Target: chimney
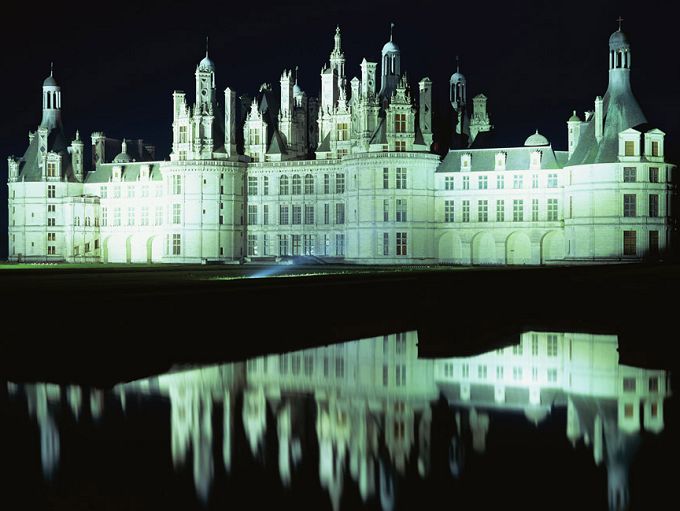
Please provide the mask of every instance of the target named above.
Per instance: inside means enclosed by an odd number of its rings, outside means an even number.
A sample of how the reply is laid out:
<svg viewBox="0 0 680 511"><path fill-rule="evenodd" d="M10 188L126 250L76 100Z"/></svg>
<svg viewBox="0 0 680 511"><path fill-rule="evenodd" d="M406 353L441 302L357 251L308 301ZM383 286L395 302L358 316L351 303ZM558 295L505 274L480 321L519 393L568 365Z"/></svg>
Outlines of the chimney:
<svg viewBox="0 0 680 511"><path fill-rule="evenodd" d="M597 142L599 143L603 136L603 129L604 125L603 118L603 100L601 96L597 96L595 100L595 137Z"/></svg>

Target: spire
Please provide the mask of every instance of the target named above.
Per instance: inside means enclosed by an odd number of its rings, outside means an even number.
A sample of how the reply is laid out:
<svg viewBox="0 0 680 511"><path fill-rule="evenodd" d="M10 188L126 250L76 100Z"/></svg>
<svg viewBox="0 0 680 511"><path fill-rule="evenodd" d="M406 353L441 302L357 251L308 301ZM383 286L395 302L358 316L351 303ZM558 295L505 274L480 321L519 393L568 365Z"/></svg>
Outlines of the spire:
<svg viewBox="0 0 680 511"><path fill-rule="evenodd" d="M390 41L393 41L393 29L396 23L392 22L390 24Z"/></svg>
<svg viewBox="0 0 680 511"><path fill-rule="evenodd" d="M127 148L126 139L124 138L122 142L122 146L121 153L127 154Z"/></svg>
<svg viewBox="0 0 680 511"><path fill-rule="evenodd" d="M296 64L295 71L295 85L298 85L298 67Z"/></svg>
<svg viewBox="0 0 680 511"><path fill-rule="evenodd" d="M621 30L621 26L623 19L620 15L618 19L617 18L618 25L619 23L618 29L619 33Z"/></svg>
<svg viewBox="0 0 680 511"><path fill-rule="evenodd" d="M75 140L77 141L81 141L80 140L79 130L76 130Z"/></svg>
<svg viewBox="0 0 680 511"><path fill-rule="evenodd" d="M340 54L341 52L341 33L339 25L337 25L336 28L336 32L334 38L335 42L335 46L333 52L335 54Z"/></svg>
<svg viewBox="0 0 680 511"><path fill-rule="evenodd" d="M208 57L209 43L209 36L206 36L206 57Z"/></svg>
<svg viewBox="0 0 680 511"><path fill-rule="evenodd" d="M50 76L53 77L53 60L51 63Z"/></svg>

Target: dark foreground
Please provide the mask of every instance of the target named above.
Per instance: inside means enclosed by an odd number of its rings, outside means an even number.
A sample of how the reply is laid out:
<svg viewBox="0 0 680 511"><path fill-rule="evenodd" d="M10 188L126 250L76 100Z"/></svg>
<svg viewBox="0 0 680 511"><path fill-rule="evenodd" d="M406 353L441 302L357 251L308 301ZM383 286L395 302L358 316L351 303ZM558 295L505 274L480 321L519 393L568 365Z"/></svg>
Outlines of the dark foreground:
<svg viewBox="0 0 680 511"><path fill-rule="evenodd" d="M338 266L282 267L168 266L155 267L113 266L0 269L5 329L0 342L0 380L74 382L106 386L166 370L173 365L238 360L257 355L417 329L421 356L471 355L514 342L523 330L546 330L619 334L621 361L639 366L665 365L673 359L680 284L680 265L621 265L570 268L462 269L436 267L380 268ZM243 278L284 271L291 277Z"/></svg>

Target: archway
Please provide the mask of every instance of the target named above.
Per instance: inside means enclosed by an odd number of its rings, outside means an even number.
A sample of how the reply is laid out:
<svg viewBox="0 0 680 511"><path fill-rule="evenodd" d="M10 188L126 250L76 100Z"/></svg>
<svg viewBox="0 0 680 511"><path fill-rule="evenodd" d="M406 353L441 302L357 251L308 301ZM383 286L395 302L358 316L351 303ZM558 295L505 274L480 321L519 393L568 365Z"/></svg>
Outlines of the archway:
<svg viewBox="0 0 680 511"><path fill-rule="evenodd" d="M438 249L438 258L440 262L449 262L462 263L462 243L460 237L455 233L450 231L445 233L439 238Z"/></svg>
<svg viewBox="0 0 680 511"><path fill-rule="evenodd" d="M566 254L565 245L565 238L562 231L550 231L542 238L541 245L541 263L544 264L547 262L563 260Z"/></svg>
<svg viewBox="0 0 680 511"><path fill-rule="evenodd" d="M473 264L493 264L497 263L496 250L496 244L493 235L489 232L482 232L475 235L471 244L471 255Z"/></svg>
<svg viewBox="0 0 680 511"><path fill-rule="evenodd" d="M515 232L508 237L506 243L506 264L511 265L519 265L530 264L532 263L531 250L531 242L527 234L523 232Z"/></svg>

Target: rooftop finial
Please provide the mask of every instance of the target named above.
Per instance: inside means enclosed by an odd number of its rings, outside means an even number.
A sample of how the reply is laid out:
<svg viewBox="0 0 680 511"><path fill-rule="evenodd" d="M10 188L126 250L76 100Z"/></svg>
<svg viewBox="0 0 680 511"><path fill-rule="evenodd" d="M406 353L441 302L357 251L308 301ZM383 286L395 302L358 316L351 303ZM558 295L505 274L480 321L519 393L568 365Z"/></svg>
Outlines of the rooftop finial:
<svg viewBox="0 0 680 511"><path fill-rule="evenodd" d="M209 36L206 36L206 57L208 57L209 43Z"/></svg>
<svg viewBox="0 0 680 511"><path fill-rule="evenodd" d="M393 29L396 23L392 22L390 24L390 41L394 40L393 39Z"/></svg>
<svg viewBox="0 0 680 511"><path fill-rule="evenodd" d="M460 66L459 57L460 56L456 55L456 72L460 72Z"/></svg>
<svg viewBox="0 0 680 511"><path fill-rule="evenodd" d="M123 153L127 153L127 146L125 137L122 142L122 148L121 152Z"/></svg>
<svg viewBox="0 0 680 511"><path fill-rule="evenodd" d="M80 140L79 130L76 130L76 133L75 140L78 141Z"/></svg>
<svg viewBox="0 0 680 511"><path fill-rule="evenodd" d="M296 64L295 69L295 85L299 84L298 83L298 67Z"/></svg>
<svg viewBox="0 0 680 511"><path fill-rule="evenodd" d="M50 76L53 76L53 62L51 62L51 65Z"/></svg>
<svg viewBox="0 0 680 511"><path fill-rule="evenodd" d="M619 24L618 31L621 31L621 26L623 19L620 15L617 20L618 24Z"/></svg>

